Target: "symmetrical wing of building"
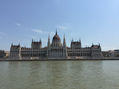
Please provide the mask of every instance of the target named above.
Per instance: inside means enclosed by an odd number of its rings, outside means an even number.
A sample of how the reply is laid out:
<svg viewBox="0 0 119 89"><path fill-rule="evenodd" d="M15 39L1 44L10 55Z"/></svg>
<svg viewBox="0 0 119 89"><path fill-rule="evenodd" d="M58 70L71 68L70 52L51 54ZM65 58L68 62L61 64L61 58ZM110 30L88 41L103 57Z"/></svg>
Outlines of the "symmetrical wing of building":
<svg viewBox="0 0 119 89"><path fill-rule="evenodd" d="M49 58L62 58L75 57L73 58L78 57L101 57L102 55L100 43L99 45L93 45L93 43L91 47L82 47L81 45L81 41L74 41L72 40L70 47L67 47L65 39L65 38L64 36L63 43L61 43L61 40L58 34L57 35L57 31L53 38L51 43L50 41L50 37L48 37L47 47L42 47L42 43L40 39L40 41L33 41L32 39L31 48L21 47L19 43L19 45L13 45L12 43L10 50L10 58L14 58L25 59L23 58L34 59L32 58L36 59Z"/></svg>

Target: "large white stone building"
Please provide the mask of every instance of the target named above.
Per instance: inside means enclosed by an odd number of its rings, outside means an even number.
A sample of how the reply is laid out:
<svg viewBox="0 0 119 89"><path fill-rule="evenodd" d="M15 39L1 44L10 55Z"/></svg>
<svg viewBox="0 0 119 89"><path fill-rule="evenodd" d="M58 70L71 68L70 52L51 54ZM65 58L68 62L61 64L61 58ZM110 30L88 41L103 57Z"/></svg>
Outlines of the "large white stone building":
<svg viewBox="0 0 119 89"><path fill-rule="evenodd" d="M63 43L61 43L61 40L58 34L57 35L57 30L56 33L53 38L51 43L50 41L50 37L48 37L48 40L47 47L42 47L42 44L41 39L39 42L35 41L32 40L31 47L32 48L21 47L19 43L19 45L13 45L12 43L10 50L10 58L17 59L15 58L22 59L41 59L45 58L49 59L52 58L50 59L56 58L54 59L67 58L83 57L100 57L102 56L101 47L100 45L93 45L93 43L91 47L82 47L81 45L81 41L74 41L72 40L70 47L67 47L65 39L65 37L64 35Z"/></svg>

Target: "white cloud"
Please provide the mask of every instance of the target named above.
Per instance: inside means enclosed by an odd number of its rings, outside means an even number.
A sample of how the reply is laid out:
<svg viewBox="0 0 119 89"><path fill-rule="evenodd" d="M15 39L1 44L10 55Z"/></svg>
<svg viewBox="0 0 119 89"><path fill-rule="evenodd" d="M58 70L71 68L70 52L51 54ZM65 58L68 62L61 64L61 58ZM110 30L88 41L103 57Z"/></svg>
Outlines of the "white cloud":
<svg viewBox="0 0 119 89"><path fill-rule="evenodd" d="M32 29L33 32L43 34L44 32L42 30L38 29Z"/></svg>
<svg viewBox="0 0 119 89"><path fill-rule="evenodd" d="M67 28L67 27L63 25L59 25L58 24L57 29L62 30L66 30Z"/></svg>
<svg viewBox="0 0 119 89"><path fill-rule="evenodd" d="M50 32L50 35L54 35L56 33L54 32Z"/></svg>
<svg viewBox="0 0 119 89"><path fill-rule="evenodd" d="M16 26L21 26L21 24L20 23L16 23Z"/></svg>
<svg viewBox="0 0 119 89"><path fill-rule="evenodd" d="M33 29L31 30L35 33L42 34L44 35L45 34L49 35L47 34L53 35L56 33L52 32L44 31L40 29Z"/></svg>

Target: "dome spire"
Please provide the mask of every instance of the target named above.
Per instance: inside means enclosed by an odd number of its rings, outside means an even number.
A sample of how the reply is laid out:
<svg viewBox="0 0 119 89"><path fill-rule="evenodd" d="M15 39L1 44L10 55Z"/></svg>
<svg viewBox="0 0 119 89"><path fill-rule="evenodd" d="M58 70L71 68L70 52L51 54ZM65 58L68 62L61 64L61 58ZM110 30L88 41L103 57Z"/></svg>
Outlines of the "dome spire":
<svg viewBox="0 0 119 89"><path fill-rule="evenodd" d="M57 34L57 28L56 30L56 36Z"/></svg>
<svg viewBox="0 0 119 89"><path fill-rule="evenodd" d="M57 31L56 29L56 34L54 36L52 40L52 42L51 46L52 46L56 47L57 45L57 47L62 46L60 38L58 34L57 35Z"/></svg>

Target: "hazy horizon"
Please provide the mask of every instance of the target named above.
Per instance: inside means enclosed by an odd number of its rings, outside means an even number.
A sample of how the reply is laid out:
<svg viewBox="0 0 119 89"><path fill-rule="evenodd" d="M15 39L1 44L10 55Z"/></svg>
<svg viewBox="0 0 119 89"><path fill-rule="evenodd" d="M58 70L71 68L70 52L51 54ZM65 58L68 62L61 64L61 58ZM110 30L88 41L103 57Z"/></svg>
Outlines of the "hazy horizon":
<svg viewBox="0 0 119 89"><path fill-rule="evenodd" d="M102 50L108 50L119 49L118 32L119 34L119 1L117 0L1 0L0 3L0 49L7 50L9 50L12 43L15 44L19 44L20 42L21 46L23 46L30 47L32 39L37 40L41 39L43 44L43 47L47 45L48 35L49 33L50 35L50 39L52 42L52 38L55 33L57 28L57 30L62 42L63 41L64 33L66 38L67 46L70 46L70 43L72 39L77 41L77 40L81 39L83 47L92 45L92 43L97 44L101 43Z"/></svg>

